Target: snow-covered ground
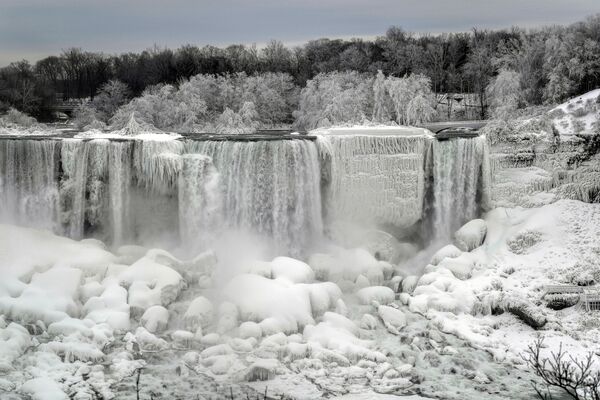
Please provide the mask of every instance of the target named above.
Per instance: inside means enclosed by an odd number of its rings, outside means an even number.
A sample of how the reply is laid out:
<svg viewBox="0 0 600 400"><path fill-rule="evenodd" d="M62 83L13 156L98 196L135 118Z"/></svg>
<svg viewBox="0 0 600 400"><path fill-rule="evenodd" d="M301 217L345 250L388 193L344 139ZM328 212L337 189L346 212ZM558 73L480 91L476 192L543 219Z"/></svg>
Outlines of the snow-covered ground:
<svg viewBox="0 0 600 400"><path fill-rule="evenodd" d="M554 124L561 135L586 134L593 133L600 118L600 103L598 99L600 98L600 89L596 89L579 96L571 99L564 103L559 105L551 110L549 114Z"/></svg>
<svg viewBox="0 0 600 400"><path fill-rule="evenodd" d="M248 394L267 392L273 399L282 394L299 399L338 396L343 399L388 399L382 394L401 394L450 399L532 398L529 380L533 378L524 365L520 355L539 334L546 339L547 351L555 350L560 342L576 357L600 346L600 318L572 306L556 312L542 298L544 284L584 284L600 280L600 205L567 200L536 208L497 208L488 213L483 220L473 220L456 233L454 242L438 251L420 273L414 276L416 257L398 265L376 260L367 250L334 247L308 258L307 263L282 256L269 261L248 260L234 272L221 255L209 251L189 260L180 260L165 251L126 245L111 254L102 243L94 240L73 241L47 232L0 224L0 397L14 400L26 395L34 399L103 398L134 398L139 370L141 396L184 397L191 391L200 396L244 397ZM518 309L538 324L537 330L517 319Z"/></svg>

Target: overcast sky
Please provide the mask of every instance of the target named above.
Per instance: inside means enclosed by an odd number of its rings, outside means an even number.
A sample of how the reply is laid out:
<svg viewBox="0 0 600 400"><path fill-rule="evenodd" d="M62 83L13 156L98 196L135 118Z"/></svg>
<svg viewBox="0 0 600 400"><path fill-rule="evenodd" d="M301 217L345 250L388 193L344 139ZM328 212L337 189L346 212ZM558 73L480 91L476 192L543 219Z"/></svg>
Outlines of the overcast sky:
<svg viewBox="0 0 600 400"><path fill-rule="evenodd" d="M0 0L0 66L24 58L34 61L69 47L81 47L88 50L116 53L142 50L155 44L174 48L187 43L199 45L211 44L220 46L237 43L262 45L272 39L277 39L289 44L299 44L311 39L323 37L372 37L383 34L389 26L398 25L412 32L447 32L466 31L473 27L488 28L500 28L515 25L531 27L549 24L562 24L574 22L600 11L600 0L266 0Z"/></svg>

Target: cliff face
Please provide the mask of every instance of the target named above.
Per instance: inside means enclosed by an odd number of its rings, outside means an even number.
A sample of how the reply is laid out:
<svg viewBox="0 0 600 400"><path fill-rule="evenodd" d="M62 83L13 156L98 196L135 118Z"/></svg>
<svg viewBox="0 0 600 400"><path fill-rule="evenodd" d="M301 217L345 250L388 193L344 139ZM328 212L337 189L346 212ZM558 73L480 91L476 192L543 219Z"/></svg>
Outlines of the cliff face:
<svg viewBox="0 0 600 400"><path fill-rule="evenodd" d="M551 203L559 199L573 199L588 202L600 202L600 143L597 135L561 136L551 139L545 137L541 139L535 138L514 137L491 144L490 151L492 186L492 206L515 207L513 206L534 207Z"/></svg>

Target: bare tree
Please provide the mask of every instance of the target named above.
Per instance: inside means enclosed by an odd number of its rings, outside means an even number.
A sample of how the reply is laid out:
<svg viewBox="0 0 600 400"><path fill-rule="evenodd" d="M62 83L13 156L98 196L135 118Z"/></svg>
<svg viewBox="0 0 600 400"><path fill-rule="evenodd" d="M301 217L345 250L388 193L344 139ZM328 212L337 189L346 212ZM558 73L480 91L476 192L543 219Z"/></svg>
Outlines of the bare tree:
<svg viewBox="0 0 600 400"><path fill-rule="evenodd" d="M569 355L564 351L561 343L557 352L552 352L549 357L545 358L541 355L541 350L543 346L543 338L538 338L534 343L530 344L523 358L527 364L542 381L548 386L542 389L537 383L531 383L534 389L540 399L547 400L553 399L549 388L559 389L571 398L578 400L600 400L600 370L595 369L594 362L597 357L592 351L582 360L577 359Z"/></svg>

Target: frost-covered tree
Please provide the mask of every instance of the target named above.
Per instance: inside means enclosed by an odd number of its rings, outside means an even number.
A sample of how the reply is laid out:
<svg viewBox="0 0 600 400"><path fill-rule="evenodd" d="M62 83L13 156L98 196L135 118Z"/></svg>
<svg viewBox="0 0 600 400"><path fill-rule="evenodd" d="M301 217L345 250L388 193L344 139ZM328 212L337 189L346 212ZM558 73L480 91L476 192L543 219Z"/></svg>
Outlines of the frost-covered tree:
<svg viewBox="0 0 600 400"><path fill-rule="evenodd" d="M114 115L118 108L127 103L131 94L127 85L117 80L111 80L102 86L92 103L92 105L96 112L96 117L103 122L107 122Z"/></svg>
<svg viewBox="0 0 600 400"><path fill-rule="evenodd" d="M486 90L490 108L493 116L500 118L505 118L513 111L517 109L522 97L522 93L520 85L520 74L512 70L502 69L496 77L491 81Z"/></svg>
<svg viewBox="0 0 600 400"><path fill-rule="evenodd" d="M216 132L220 134L247 134L254 133L257 129L259 124L257 120L258 116L254 104L250 102L245 102L238 113L227 107L222 114L218 118L215 125Z"/></svg>
<svg viewBox="0 0 600 400"><path fill-rule="evenodd" d="M434 94L431 90L431 84L429 79L423 75L416 74L400 78L392 77L388 77L386 83L387 90L392 102L396 121L400 124L405 124L418 123L414 121L424 122L433 119L435 114L435 110L433 106L435 102ZM427 113L422 117L418 117L414 114L419 109ZM414 101L411 107L411 115L408 114L410 102L419 97L419 99ZM426 102L429 107L426 107Z"/></svg>
<svg viewBox="0 0 600 400"><path fill-rule="evenodd" d="M361 123L372 114L373 80L372 76L351 72L335 72L317 75L314 79L307 82L307 86L301 91L299 105L299 109L293 114L296 118L295 127L306 130L338 124Z"/></svg>
<svg viewBox="0 0 600 400"><path fill-rule="evenodd" d="M391 115L389 110L390 104L390 99L386 87L386 80L385 76L381 70L379 70L373 84L373 108L372 119L374 122L383 123L391 121Z"/></svg>
<svg viewBox="0 0 600 400"><path fill-rule="evenodd" d="M407 106L406 115L407 125L415 125L424 123L432 121L436 114L436 110L431 106L431 100L426 98L421 92L411 99Z"/></svg>

